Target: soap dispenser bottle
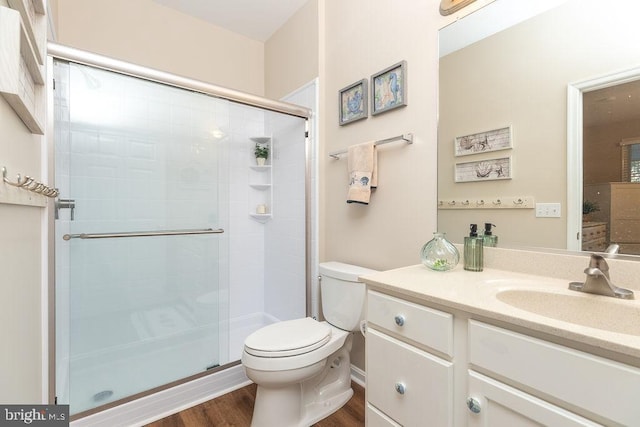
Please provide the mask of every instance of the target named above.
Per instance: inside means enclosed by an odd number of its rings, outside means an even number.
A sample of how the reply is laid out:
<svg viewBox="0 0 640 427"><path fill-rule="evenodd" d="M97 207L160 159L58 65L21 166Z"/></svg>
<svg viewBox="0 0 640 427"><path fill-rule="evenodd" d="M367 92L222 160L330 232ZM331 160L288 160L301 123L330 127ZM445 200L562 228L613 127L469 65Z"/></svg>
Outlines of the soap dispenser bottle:
<svg viewBox="0 0 640 427"><path fill-rule="evenodd" d="M494 235L492 231L492 227L496 227L496 225L489 223L485 223L485 228L483 238L483 243L484 247L496 247L498 242L498 236Z"/></svg>
<svg viewBox="0 0 640 427"><path fill-rule="evenodd" d="M477 233L477 224L470 224L470 232L469 236L464 238L464 269L470 271L483 271L483 237L479 237Z"/></svg>

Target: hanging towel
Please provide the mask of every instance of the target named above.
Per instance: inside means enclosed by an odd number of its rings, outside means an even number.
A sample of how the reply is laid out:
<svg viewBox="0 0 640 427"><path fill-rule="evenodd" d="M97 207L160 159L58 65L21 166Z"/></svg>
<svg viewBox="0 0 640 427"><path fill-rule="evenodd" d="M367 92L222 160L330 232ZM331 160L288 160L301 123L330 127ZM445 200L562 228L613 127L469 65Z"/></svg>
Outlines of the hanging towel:
<svg viewBox="0 0 640 427"><path fill-rule="evenodd" d="M347 203L358 203L368 205L370 200L371 190L377 187L377 152L374 141L360 144L353 145L348 148L348 162L349 182Z"/></svg>

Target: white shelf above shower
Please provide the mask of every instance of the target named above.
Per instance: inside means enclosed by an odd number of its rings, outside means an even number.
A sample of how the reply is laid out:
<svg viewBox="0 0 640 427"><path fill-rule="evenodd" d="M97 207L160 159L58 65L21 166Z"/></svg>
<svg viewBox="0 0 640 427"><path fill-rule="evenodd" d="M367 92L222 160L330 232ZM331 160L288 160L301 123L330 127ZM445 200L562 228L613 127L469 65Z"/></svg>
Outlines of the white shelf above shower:
<svg viewBox="0 0 640 427"><path fill-rule="evenodd" d="M264 165L252 164L249 165L249 213L250 217L259 222L263 223L272 218L273 210L272 202L273 200L273 188L272 183L273 173L273 169L270 156ZM256 144L267 145L272 153L271 137L262 136L260 137L251 137L249 148L252 155ZM251 161L256 161L253 155Z"/></svg>

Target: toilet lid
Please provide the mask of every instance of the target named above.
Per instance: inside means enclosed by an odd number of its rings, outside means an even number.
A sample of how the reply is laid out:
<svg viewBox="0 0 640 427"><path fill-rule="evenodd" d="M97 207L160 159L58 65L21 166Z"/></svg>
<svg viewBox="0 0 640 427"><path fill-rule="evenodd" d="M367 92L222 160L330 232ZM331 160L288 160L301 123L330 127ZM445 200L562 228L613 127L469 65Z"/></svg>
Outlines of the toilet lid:
<svg viewBox="0 0 640 427"><path fill-rule="evenodd" d="M331 328L328 324L319 322L311 318L303 318L275 323L262 328L248 336L245 342L245 351L250 354L261 357L284 357L297 355L312 351L326 344L331 339Z"/></svg>

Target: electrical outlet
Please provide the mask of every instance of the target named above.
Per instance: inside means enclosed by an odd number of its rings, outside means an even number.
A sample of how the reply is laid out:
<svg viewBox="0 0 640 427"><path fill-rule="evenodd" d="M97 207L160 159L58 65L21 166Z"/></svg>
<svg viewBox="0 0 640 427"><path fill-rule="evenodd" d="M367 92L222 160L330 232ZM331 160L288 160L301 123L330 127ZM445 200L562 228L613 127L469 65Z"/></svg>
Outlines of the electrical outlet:
<svg viewBox="0 0 640 427"><path fill-rule="evenodd" d="M557 217L557 218L561 217L561 203L536 203L536 217Z"/></svg>

